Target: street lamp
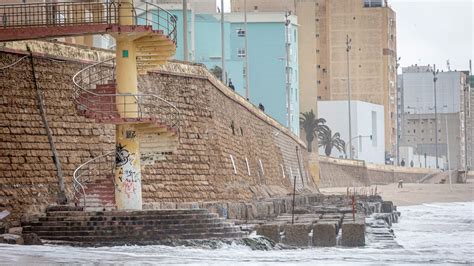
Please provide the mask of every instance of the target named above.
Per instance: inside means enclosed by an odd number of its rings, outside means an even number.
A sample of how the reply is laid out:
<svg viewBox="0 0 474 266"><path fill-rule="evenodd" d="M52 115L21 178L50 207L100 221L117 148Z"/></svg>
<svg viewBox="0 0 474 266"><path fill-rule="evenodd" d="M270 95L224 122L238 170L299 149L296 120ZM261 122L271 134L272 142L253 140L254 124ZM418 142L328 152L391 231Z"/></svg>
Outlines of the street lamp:
<svg viewBox="0 0 474 266"><path fill-rule="evenodd" d="M438 78L437 76L439 72L439 70L436 70L436 66L435 64L432 73L433 73L434 93L434 101L435 121L435 143L436 163L436 168L439 169L438 154L438 128L437 109L437 94L436 83Z"/></svg>
<svg viewBox="0 0 474 266"><path fill-rule="evenodd" d="M446 136L447 152L447 158L446 162L447 164L447 169L449 177L449 183L451 186L452 182L451 172L450 165L450 160L449 141L449 133L447 117L448 109L447 111L448 106L444 104L443 109L445 109L444 115L445 115ZM451 187L450 188L451 190Z"/></svg>
<svg viewBox="0 0 474 266"><path fill-rule="evenodd" d="M349 53L351 49L351 40L347 34L346 36L346 44L347 64L347 75L348 83L347 81L348 89L347 87L348 93L348 110L349 138L349 147L352 147L352 137L351 120L351 91L350 74L350 70ZM349 151L349 156L351 160L353 158L352 149L352 148Z"/></svg>
<svg viewBox="0 0 474 266"><path fill-rule="evenodd" d="M349 149L351 153L352 151L352 140L357 139L355 138L359 138L359 145L361 145L361 139L364 138L370 138L372 141L373 136L372 135L362 136L364 135L360 135L356 136L350 139L349 143L346 143L346 144L345 148L347 152L347 147L349 144Z"/></svg>
<svg viewBox="0 0 474 266"><path fill-rule="evenodd" d="M421 107L419 107L419 98L417 96L417 105L418 107L413 107L407 106L407 109L411 109L415 111L415 113L418 113L419 123L418 133L421 133L421 127L422 129L421 122ZM418 157L418 161L421 165L421 152L420 145L422 144L417 141L416 144ZM416 133L414 134L415 138L417 137Z"/></svg>
<svg viewBox="0 0 474 266"><path fill-rule="evenodd" d="M401 104L401 98L400 100L401 95L400 86L399 88L398 79L398 68L400 65L400 63L401 57L398 57L396 61L396 79L397 99L397 119L396 123L397 127L397 139L396 143L397 147L396 153L397 151L397 165L400 166L400 108L399 101Z"/></svg>

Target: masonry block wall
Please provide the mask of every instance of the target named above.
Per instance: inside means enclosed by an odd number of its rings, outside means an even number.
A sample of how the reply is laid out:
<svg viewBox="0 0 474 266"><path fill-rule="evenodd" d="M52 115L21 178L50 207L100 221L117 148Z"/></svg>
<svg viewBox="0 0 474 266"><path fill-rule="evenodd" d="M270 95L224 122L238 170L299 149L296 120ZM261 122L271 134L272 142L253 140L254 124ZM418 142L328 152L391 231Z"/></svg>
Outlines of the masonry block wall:
<svg viewBox="0 0 474 266"><path fill-rule="evenodd" d="M363 161L339 159L330 157L320 156L320 181L318 185L320 187L352 187L389 184L398 182L401 178L404 182L411 183L415 183L421 180L422 178L432 174L440 172L434 169L402 167L387 165L368 164Z"/></svg>
<svg viewBox="0 0 474 266"><path fill-rule="evenodd" d="M176 104L182 112L178 152L150 166L143 166L143 192L144 202L230 201L259 199L286 195L292 192L293 177L296 176L298 192L317 191L316 186L307 169L307 156L304 143L274 120L270 118L219 82L202 66L174 62L165 65L163 69L141 77L139 81L140 92L157 94ZM22 212L36 212L55 201L58 185L52 154L36 101L36 92L32 81L31 64L27 58L10 68L0 70L0 210L7 209L13 212L13 217L18 218ZM114 149L115 137L115 126L100 124L78 115L75 104L72 99L72 76L83 67L91 63L91 58L67 59L63 50L55 44L54 48L42 49L53 54L59 49L61 53L52 60L49 55L35 57L38 85L43 94L47 117L58 151L69 195L72 196L72 173L82 163ZM0 51L0 68L21 58L25 54L9 51ZM81 48L67 46L69 54L71 49L80 51L75 55L84 53Z"/></svg>

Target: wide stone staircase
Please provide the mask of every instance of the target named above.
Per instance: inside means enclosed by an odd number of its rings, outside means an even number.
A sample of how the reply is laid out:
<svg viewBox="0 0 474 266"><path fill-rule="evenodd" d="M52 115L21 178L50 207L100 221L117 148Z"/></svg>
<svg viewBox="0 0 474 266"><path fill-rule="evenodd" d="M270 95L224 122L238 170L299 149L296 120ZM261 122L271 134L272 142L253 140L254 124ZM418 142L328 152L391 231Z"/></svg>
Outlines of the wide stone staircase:
<svg viewBox="0 0 474 266"><path fill-rule="evenodd" d="M45 215L34 217L31 221L22 224L24 233L36 233L41 239L47 242L86 246L91 245L97 246L104 245L145 244L154 244L167 243L174 240L205 239L233 239L245 237L247 234L238 227L219 218L217 214L209 213L207 209L193 209L129 211L84 212L81 207L72 207L56 206L48 209Z"/></svg>

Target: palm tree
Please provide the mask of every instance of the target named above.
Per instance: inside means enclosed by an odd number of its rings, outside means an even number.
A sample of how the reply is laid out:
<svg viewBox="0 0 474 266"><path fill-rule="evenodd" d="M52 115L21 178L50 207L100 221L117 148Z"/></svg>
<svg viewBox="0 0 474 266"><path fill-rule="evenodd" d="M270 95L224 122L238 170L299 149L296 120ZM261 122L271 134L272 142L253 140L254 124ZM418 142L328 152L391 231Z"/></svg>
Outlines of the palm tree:
<svg viewBox="0 0 474 266"><path fill-rule="evenodd" d="M331 129L327 128L327 130L318 135L319 143L319 147L324 147L325 152L326 156L330 156L333 148L335 148L340 152L344 152L345 154L345 141L340 138L340 134L341 133L337 132L333 135Z"/></svg>
<svg viewBox="0 0 474 266"><path fill-rule="evenodd" d="M222 79L222 68L216 65L214 67L209 70L214 76L220 80Z"/></svg>
<svg viewBox="0 0 474 266"><path fill-rule="evenodd" d="M323 124L326 123L326 120L322 118L317 119L312 109L310 112L301 113L300 121L300 125L304 130L306 134L306 138L307 142L308 152L312 152L312 142L314 141L314 137L319 135L322 132L327 130L328 129L326 125Z"/></svg>

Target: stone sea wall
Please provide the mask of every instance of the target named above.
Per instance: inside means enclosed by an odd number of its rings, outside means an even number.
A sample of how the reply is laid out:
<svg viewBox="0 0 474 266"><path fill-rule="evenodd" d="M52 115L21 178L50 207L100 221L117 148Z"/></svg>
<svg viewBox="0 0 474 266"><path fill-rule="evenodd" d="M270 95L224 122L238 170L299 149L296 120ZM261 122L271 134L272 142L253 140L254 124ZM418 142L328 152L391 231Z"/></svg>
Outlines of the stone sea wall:
<svg viewBox="0 0 474 266"><path fill-rule="evenodd" d="M296 187L299 193L318 191L307 164L308 157L304 143L284 127L218 81L201 65L172 62L157 70L139 78L139 92L156 94L175 104L181 111L182 117L179 129L179 144L177 152L152 165L144 166L142 180L144 201L147 205L163 202L249 201L288 195L292 191L293 177L297 177ZM27 58L9 68L0 71L0 209L8 209L17 218L21 212L37 212L55 201L58 185L55 168L50 147L37 105L35 88L32 79L31 64ZM73 87L72 78L75 73L90 63L111 56L109 52L102 50L91 50L49 42L30 42L35 56L36 79L44 98L47 119L51 128L66 182L69 197L72 196L72 172L82 163L114 149L115 141L115 126L100 124L77 114L76 107L71 97ZM11 64L25 55L23 42L15 45L9 44L0 49L0 67Z"/></svg>

